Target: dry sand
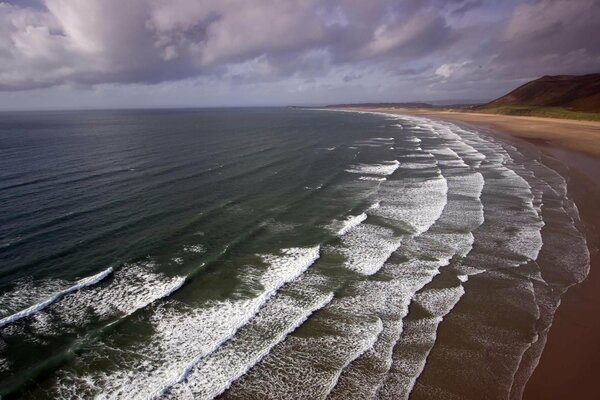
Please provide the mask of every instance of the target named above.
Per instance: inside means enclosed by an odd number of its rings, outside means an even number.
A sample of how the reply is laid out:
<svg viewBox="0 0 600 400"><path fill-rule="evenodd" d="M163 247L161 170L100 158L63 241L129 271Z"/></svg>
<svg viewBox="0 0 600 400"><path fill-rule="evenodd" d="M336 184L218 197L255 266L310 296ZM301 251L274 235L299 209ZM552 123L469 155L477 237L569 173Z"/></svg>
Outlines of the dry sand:
<svg viewBox="0 0 600 400"><path fill-rule="evenodd" d="M563 296L561 305L556 313L540 363L527 385L523 398L527 400L600 399L600 386L596 380L600 374L600 255L598 251L600 244L600 129L600 122L579 121L531 117L524 117L418 109L369 109L364 110L420 116L472 125L480 129L524 139L537 146L545 156L552 160L558 160L565 168L559 172L567 177L569 194L578 206L585 228L591 255L591 265L589 277L581 284L573 287Z"/></svg>

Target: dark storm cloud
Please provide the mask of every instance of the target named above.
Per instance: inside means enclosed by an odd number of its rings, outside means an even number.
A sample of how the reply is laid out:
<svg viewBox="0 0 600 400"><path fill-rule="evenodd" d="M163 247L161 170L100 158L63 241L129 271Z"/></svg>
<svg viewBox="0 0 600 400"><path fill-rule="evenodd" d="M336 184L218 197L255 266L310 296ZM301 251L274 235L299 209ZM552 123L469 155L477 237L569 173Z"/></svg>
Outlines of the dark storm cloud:
<svg viewBox="0 0 600 400"><path fill-rule="evenodd" d="M238 84L278 82L296 77L306 82L327 79L326 85L413 75L415 87L426 85L434 90L454 89L459 84L493 79L513 81L549 73L576 73L600 70L600 42L596 39L600 26L600 3L595 0L509 0L501 2L478 0L255 0L251 1L233 0L23 0L0 3L0 91L14 91L63 85L132 84L152 84L200 77Z"/></svg>

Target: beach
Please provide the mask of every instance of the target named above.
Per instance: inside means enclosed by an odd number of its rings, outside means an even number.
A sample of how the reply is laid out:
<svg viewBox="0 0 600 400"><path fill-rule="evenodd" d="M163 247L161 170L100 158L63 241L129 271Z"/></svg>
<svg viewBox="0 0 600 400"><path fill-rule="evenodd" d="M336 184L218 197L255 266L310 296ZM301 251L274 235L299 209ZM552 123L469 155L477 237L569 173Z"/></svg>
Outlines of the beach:
<svg viewBox="0 0 600 400"><path fill-rule="evenodd" d="M517 138L492 136L504 131L483 125L368 113L276 108L258 109L100 111L12 114L4 116L4 126L15 133L30 125L31 133L0 136L3 158L0 224L0 265L8 265L0 273L0 394L3 398L46 399L79 397L269 399L325 398L432 399L519 399L537 364L563 290L587 277L589 258L584 231L570 194L579 204L584 221L592 221L596 199L588 194L593 174L581 177L575 169L594 172L596 159L537 139L533 145ZM591 347L597 331L586 327L596 287L589 279L583 292L576 288L567 294L543 360L527 391L527 398L569 397L565 393L591 398Z"/></svg>
<svg viewBox="0 0 600 400"><path fill-rule="evenodd" d="M419 109L367 108L362 111L380 112L418 116L464 124L499 135L509 135L519 142L523 140L533 145L544 155L545 161L567 178L569 194L576 204L583 222L591 257L590 273L583 283L571 287L564 296L556 314L540 361L525 389L523 398L531 400L577 398L583 399L600 398L600 388L595 382L600 366L599 354L600 316L600 260L598 249L600 242L598 231L600 224L600 173L600 123L596 122L530 117L524 117Z"/></svg>
<svg viewBox="0 0 600 400"><path fill-rule="evenodd" d="M449 121L470 123L508 133L514 136L528 140L537 140L551 143L563 148L581 152L596 157L600 157L600 122L590 121L503 115L428 109L408 108L369 108L364 111L382 112L427 117Z"/></svg>

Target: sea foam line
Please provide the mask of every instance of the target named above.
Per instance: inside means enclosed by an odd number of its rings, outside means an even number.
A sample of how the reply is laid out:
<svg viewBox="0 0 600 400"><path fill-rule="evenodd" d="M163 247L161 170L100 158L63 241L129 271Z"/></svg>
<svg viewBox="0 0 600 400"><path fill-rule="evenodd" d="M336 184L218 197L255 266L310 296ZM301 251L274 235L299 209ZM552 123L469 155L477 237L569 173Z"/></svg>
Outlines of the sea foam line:
<svg viewBox="0 0 600 400"><path fill-rule="evenodd" d="M488 141L476 136L471 132L465 132L468 138L464 138L451 131L447 132L446 127L439 129L443 126L436 124L437 126L430 126L431 131L443 137L457 137L467 144L483 148L484 157L489 161L486 171L491 168L501 173L499 177L488 177L487 181L488 191L494 192L495 188L500 195L498 188L505 190L508 186L517 189L515 193L511 193L511 197L520 198L525 207L523 211L526 215L530 210L536 217L540 216L534 209L532 189L528 183L514 171L506 167L507 156L501 147L493 141ZM539 240L534 240L526 245L527 249L518 244L524 241L519 237L516 244L509 240L507 244L511 251L531 259L536 259L542 244L540 236ZM430 347L421 361L422 363L409 383L406 394L408 396L416 380L424 369L430 352L437 340L434 334L431 339ZM463 290L457 292L455 301L449 301L445 298L445 303L456 303L464 293L464 287L460 285ZM537 223L533 222L533 226L537 225L536 234L526 236L539 236L539 232L544 221L540 219ZM427 295L432 294L430 289L421 293L421 300L428 300ZM441 319L450 312L446 310L439 313L432 313ZM465 283L471 273L459 277L461 282ZM432 335L440 321L432 321ZM497 209L489 210L493 217L498 218ZM514 266L522 265L524 262L517 262ZM422 335L421 328L418 335ZM430 306L434 304L429 301ZM490 186L495 187L490 190ZM530 225L533 221L528 221ZM419 303L419 299L415 300Z"/></svg>
<svg viewBox="0 0 600 400"><path fill-rule="evenodd" d="M211 399L219 395L229 388L232 383L247 373L252 367L260 362L276 345L280 343L291 333L304 323L313 313L329 304L334 298L333 292L316 297L306 308L299 309L299 305L281 304L286 307L267 310L266 314L273 314L273 310L279 313L275 318L284 318L291 314L292 319L285 323L284 328L271 339L266 341L263 347L244 352L236 346L240 340L237 338L229 342L208 357L191 372L187 380L174 387L169 397L178 398L179 389L184 392L191 392L196 399ZM257 316L257 322L261 317L268 319L267 315ZM191 379L195 377L199 379Z"/></svg>
<svg viewBox="0 0 600 400"><path fill-rule="evenodd" d="M349 232L352 229L363 222L367 219L367 212L380 208L380 202L376 202L369 207L366 211L360 214L355 216L351 215L342 221L343 226L338 230L337 235L342 236Z"/></svg>
<svg viewBox="0 0 600 400"><path fill-rule="evenodd" d="M467 132L467 137L459 137L458 139L467 145L477 146L481 152L477 160L473 158L469 160L471 165L478 169L481 164L482 159L487 159L486 171L493 169L500 173L500 177L488 177L491 185L495 184L501 188L514 187L517 193L512 193L512 197L520 198L525 207L524 214L530 208L538 219L537 224L534 218L527 218L523 215L521 219L527 219L526 225L531 224L533 229L525 229L519 230L519 235L514 235L516 240L509 240L506 244L512 252L533 260L537 259L541 247L543 243L539 234L544 223L535 207L536 196L530 184L514 170L507 167L507 161L512 158L493 140L485 140L477 136L472 132ZM451 131L453 126L445 125L422 119L423 127L418 127L424 130L429 131L443 137L456 138L456 133ZM459 276L462 283L468 279L468 274ZM523 262L517 262L513 266L520 266ZM497 213L493 212L493 216L497 218ZM457 297L461 297L460 290ZM414 121L417 119L408 118Z"/></svg>
<svg viewBox="0 0 600 400"><path fill-rule="evenodd" d="M397 160L392 160L394 161L389 161L378 164L364 164L354 165L344 171L351 173L372 175L389 176L400 166L400 162Z"/></svg>
<svg viewBox="0 0 600 400"><path fill-rule="evenodd" d="M444 156L444 160L440 160L437 164L441 169L441 175L445 174L447 170L452 171L464 171L460 176L452 173L446 178L447 182L447 193L455 195L459 194L465 196L465 201L476 202L481 206L480 198L482 189L484 184L483 177L472 169L464 161L457 153L448 148L443 148L439 149L428 149L437 156ZM447 265L453 255L460 255L464 256L469 253L472 248L473 240L473 236L470 232L466 234L459 233L467 226L462 227L462 222L456 226L457 230L457 239L450 242L453 251L445 256L442 265ZM437 219L445 226L449 221L447 219L455 222L454 217L460 215L453 206L457 200L444 205L443 214ZM472 216L470 212L466 217L475 219L469 225L475 225L468 228L471 231L483 223L483 207L479 208L479 212L476 212L479 207L474 207ZM405 313L402 317L400 325L408 312L408 304L416 298L423 297L417 295L417 292L425 287L426 282L422 282L425 283L421 287L416 289L407 301ZM414 379L407 379L404 393L407 397L414 383ZM425 236L429 235L446 237L447 235L425 230ZM395 346L400 336L398 333L395 342L393 339L391 345ZM466 281L467 277L461 275L459 278L461 282ZM387 367L388 373L393 361L390 359ZM394 396L400 396L400 391L393 391ZM381 384L375 384L375 391L379 390ZM417 241L426 237L421 236L416 238ZM459 285L458 292L460 293L463 289ZM454 159L445 160L448 157L453 157ZM415 379L421 373L416 373ZM388 346L384 350L391 350ZM434 278L432 274L429 281ZM426 355L422 362L425 363ZM431 226L438 221L436 219ZM451 303L449 309L453 308ZM466 171L469 174L463 175ZM424 246L427 248L432 246ZM452 297L460 297L456 295ZM435 341L434 337L431 341Z"/></svg>
<svg viewBox="0 0 600 400"><path fill-rule="evenodd" d="M84 278L76 282L76 284L66 289L56 293L47 299L28 308L6 317L0 320L0 328L40 311L54 303L64 296L77 291L88 286L95 285L110 275L113 271L112 267L110 267L105 270L95 275Z"/></svg>
<svg viewBox="0 0 600 400"><path fill-rule="evenodd" d="M148 343L133 344L130 353L144 355L120 363L121 367L108 373L98 372L79 379L80 383L99 398L157 398L166 394L177 384L187 379L196 366L200 365L207 356L216 351L236 336L239 329L252 321L263 307L268 307L268 303L284 284L291 282L301 276L319 257L320 245L315 247L282 249L280 255L261 255L262 261L268 265L268 269L260 275L259 282L263 287L263 291L255 297L231 301L215 301L207 303L208 308L188 307L186 312L173 308L181 303L173 303L160 308L150 318L149 322L153 324L155 332ZM90 386L88 382L96 382L100 379L108 383L99 394L97 387Z"/></svg>
<svg viewBox="0 0 600 400"><path fill-rule="evenodd" d="M273 297L282 285L297 278L309 268L319 257L320 246L316 246L308 249L293 248L284 250L284 254L297 252L303 250L308 253L302 265L290 274L292 275L279 277L278 282L264 292L251 303L249 311L237 327L230 328L229 334L208 353L202 353L193 358L183 369L179 374L162 383L161 387L148 397L151 399L156 399L165 395L173 386L184 381L191 374L193 370L203 359L206 355L215 351L221 346L233 338L241 326L246 325L259 311L268 300ZM270 261L274 263L281 262L281 259L271 255L262 257L264 261ZM289 269L288 262L283 262L283 269Z"/></svg>
<svg viewBox="0 0 600 400"><path fill-rule="evenodd" d="M343 227L337 232L338 236L342 236L348 232L353 228L361 223L367 219L367 215L366 213L362 213L362 214L355 216L350 216L343 221Z"/></svg>
<svg viewBox="0 0 600 400"><path fill-rule="evenodd" d="M337 385L342 374L351 363L360 357L365 353L373 348L383 331L383 321L378 317L373 334L368 337L355 351L346 361L344 365L336 371L336 373L332 376L328 386L325 390L325 393L330 394Z"/></svg>

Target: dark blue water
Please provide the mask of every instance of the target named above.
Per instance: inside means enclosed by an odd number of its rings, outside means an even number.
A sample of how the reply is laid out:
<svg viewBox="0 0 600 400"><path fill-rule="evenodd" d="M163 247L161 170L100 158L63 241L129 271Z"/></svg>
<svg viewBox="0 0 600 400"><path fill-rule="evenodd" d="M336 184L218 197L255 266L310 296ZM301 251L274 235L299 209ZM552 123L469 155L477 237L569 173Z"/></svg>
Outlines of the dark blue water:
<svg viewBox="0 0 600 400"><path fill-rule="evenodd" d="M510 332L512 344L505 357L495 361L506 376L460 384L470 392L518 393L540 349L534 337L549 326L561 292L548 287L565 288L586 276L587 252L563 178L525 150L458 126L405 117L295 109L209 109L205 110L166 110L2 113L0 121L0 394L29 398L86 397L129 398L210 398L221 394L234 398L399 397L426 394L432 385L450 391L457 390L443 372L454 356L476 350L483 337L492 349L500 348L507 335L493 336L494 329ZM575 254L547 271L535 260L548 256L545 242L567 241ZM480 320L480 310L490 307L489 329L471 329L459 324ZM436 335L438 329L472 331L471 343L457 343L453 335ZM471 306L500 281L515 289L486 296L486 306ZM483 361L473 358L472 370L480 369ZM504 321L507 312L515 319Z"/></svg>

